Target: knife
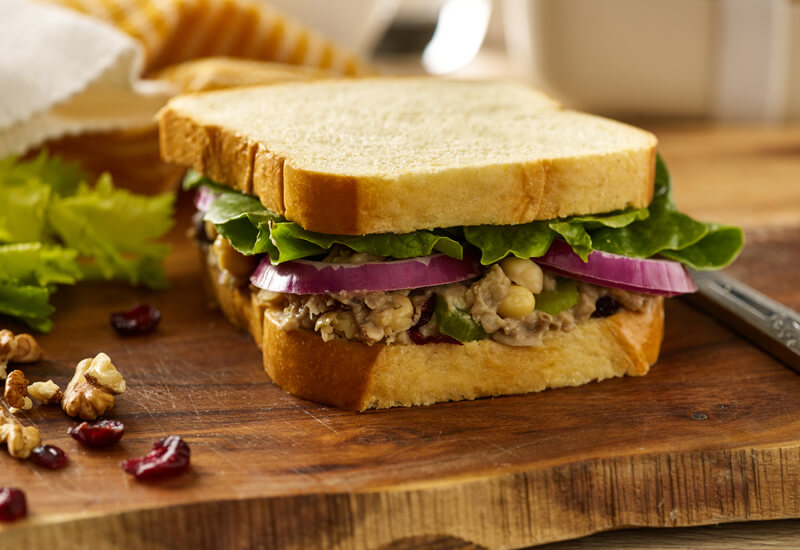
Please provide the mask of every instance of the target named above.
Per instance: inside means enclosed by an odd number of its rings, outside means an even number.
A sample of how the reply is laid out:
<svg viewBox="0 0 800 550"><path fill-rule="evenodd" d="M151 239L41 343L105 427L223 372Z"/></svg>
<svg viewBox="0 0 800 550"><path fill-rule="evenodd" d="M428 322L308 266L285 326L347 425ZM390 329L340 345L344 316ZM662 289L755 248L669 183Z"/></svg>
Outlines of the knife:
<svg viewBox="0 0 800 550"><path fill-rule="evenodd" d="M734 278L718 272L702 272L692 270L691 274L698 288L698 293L684 295L685 299L694 306L726 325L795 371L800 373L800 313L771 299L747 285Z"/></svg>

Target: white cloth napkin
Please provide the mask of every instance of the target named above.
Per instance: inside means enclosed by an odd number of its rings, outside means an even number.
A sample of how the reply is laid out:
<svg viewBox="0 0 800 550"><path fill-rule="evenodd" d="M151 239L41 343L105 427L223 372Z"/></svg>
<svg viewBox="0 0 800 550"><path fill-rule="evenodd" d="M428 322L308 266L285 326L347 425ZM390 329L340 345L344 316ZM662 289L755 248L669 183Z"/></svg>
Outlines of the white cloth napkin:
<svg viewBox="0 0 800 550"><path fill-rule="evenodd" d="M19 154L47 140L82 132L141 127L152 123L154 114L174 92L168 83L139 80L143 62L143 53L138 43L113 27L67 9L25 0L0 0L0 158L10 154Z"/></svg>

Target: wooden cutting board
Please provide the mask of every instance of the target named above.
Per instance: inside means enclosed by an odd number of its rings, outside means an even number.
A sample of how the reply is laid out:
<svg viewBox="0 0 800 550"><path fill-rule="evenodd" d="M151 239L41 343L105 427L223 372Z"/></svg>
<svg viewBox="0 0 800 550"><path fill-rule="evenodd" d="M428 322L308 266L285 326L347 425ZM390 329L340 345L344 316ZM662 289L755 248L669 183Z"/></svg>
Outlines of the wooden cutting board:
<svg viewBox="0 0 800 550"><path fill-rule="evenodd" d="M54 332L40 338L47 360L23 368L29 380L53 379L64 387L79 360L102 351L109 353L129 384L110 416L126 423L126 437L111 450L85 450L65 434L72 421L57 408L40 406L21 417L40 428L44 441L61 447L71 456L68 468L53 473L0 453L0 483L25 489L31 517L18 523L0 526L0 548L319 548L520 547L627 526L680 526L747 520L800 517L800 377L678 298L668 302L665 340L660 361L647 377L619 379L538 394L354 414L295 399L270 383L262 370L260 353L247 336L230 327L218 312L209 310L199 282L197 258L183 235L190 205L183 196L180 226L172 233L174 252L167 262L173 288L167 292L136 290L112 284L86 285L58 290ZM750 242L730 273L792 307L800 309L800 234L796 226L748 232ZM119 460L148 452L153 439L170 434L182 435L192 448L192 470L182 477L153 484L138 483L120 470ZM108 326L108 314L144 301L160 307L164 318L156 334L122 339ZM753 189L754 202L764 191Z"/></svg>

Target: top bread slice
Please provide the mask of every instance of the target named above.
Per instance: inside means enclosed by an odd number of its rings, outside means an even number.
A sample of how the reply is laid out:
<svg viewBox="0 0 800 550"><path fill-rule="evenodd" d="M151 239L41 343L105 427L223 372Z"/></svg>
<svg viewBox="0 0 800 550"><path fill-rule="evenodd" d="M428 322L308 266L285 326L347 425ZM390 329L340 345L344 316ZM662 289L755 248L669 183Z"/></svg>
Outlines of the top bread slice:
<svg viewBox="0 0 800 550"><path fill-rule="evenodd" d="M333 234L405 233L419 229L484 224L516 224L575 215L586 215L648 205L652 198L657 138L648 132L604 118L562 109L558 102L526 86L501 82L468 82L426 78L402 79L326 80L185 95L172 99L159 115L161 151L164 160L191 167L215 181L254 195L269 209L310 230Z"/></svg>

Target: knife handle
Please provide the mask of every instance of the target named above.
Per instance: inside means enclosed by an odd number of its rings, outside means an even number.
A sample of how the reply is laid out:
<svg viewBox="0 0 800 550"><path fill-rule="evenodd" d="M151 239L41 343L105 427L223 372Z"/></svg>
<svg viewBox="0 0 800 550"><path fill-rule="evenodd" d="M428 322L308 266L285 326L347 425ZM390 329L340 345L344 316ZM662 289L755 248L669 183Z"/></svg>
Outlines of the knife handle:
<svg viewBox="0 0 800 550"><path fill-rule="evenodd" d="M800 374L800 314L790 308L771 299L745 284L731 277L718 272L701 272L693 271L692 275L698 288L698 293L685 296L688 301L700 309L711 313L714 318L725 324Z"/></svg>

